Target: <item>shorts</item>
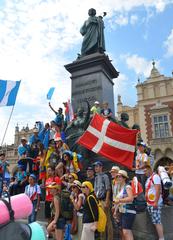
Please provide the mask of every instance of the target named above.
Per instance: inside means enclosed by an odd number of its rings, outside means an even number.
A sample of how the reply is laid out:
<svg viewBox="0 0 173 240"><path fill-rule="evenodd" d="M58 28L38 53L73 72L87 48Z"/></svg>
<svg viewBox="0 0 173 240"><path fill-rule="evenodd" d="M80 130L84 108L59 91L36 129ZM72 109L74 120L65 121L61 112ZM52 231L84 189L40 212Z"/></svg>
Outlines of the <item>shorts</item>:
<svg viewBox="0 0 173 240"><path fill-rule="evenodd" d="M47 219L51 219L51 210L50 206L51 202L47 201L45 201L45 218Z"/></svg>
<svg viewBox="0 0 173 240"><path fill-rule="evenodd" d="M155 208L152 206L147 206L148 212L151 218L153 224L161 224L161 206L159 206L156 208Z"/></svg>
<svg viewBox="0 0 173 240"><path fill-rule="evenodd" d="M65 228L66 222L65 218L61 217L57 220L56 225L56 229L64 230Z"/></svg>
<svg viewBox="0 0 173 240"><path fill-rule="evenodd" d="M121 213L120 221L120 225L122 229L126 229L131 230L135 219L136 214L130 213Z"/></svg>

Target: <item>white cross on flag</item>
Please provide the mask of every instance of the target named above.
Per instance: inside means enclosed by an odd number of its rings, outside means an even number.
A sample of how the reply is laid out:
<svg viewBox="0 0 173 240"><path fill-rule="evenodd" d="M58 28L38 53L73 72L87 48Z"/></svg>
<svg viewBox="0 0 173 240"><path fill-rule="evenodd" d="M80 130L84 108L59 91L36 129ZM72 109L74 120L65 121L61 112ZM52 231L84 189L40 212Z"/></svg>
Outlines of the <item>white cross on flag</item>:
<svg viewBox="0 0 173 240"><path fill-rule="evenodd" d="M118 163L121 165L125 166L130 169L132 168L136 143L136 136L138 132L138 130L134 130L128 129L108 120L101 116L97 114L95 114L89 126L85 132L79 139L77 142L78 144L82 145L88 149L109 159L114 162Z"/></svg>

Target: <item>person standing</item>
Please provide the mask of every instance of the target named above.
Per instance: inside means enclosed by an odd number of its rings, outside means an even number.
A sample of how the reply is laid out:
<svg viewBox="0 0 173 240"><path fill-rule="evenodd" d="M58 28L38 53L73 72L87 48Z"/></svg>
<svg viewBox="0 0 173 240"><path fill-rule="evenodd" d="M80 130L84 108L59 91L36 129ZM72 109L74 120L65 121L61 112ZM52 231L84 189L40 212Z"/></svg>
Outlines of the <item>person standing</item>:
<svg viewBox="0 0 173 240"><path fill-rule="evenodd" d="M120 169L118 166L113 166L110 171L110 172L112 179L112 199L114 203L114 199L116 199L117 194L119 190L119 186L120 188L118 181L117 176Z"/></svg>
<svg viewBox="0 0 173 240"><path fill-rule="evenodd" d="M147 164L149 163L148 160L149 162L148 156L145 152L146 144L144 142L140 142L136 145L138 146L136 158L136 169L135 173L138 180L142 185L144 193L145 191L145 187L146 177L144 169Z"/></svg>
<svg viewBox="0 0 173 240"><path fill-rule="evenodd" d="M82 184L82 191L86 197L86 198L83 209L83 228L82 233L81 240L94 240L95 238L95 232L97 228L98 216L98 209L96 197L94 193L94 189L90 181L84 181Z"/></svg>
<svg viewBox="0 0 173 240"><path fill-rule="evenodd" d="M53 198L51 206L52 218L53 219L51 223L48 225L47 230L49 235L53 232L55 231L55 240L63 240L64 238L64 232L66 223L66 219L62 216L61 210L61 181L53 182L49 185L46 187L50 189L51 195L53 195Z"/></svg>
<svg viewBox="0 0 173 240"><path fill-rule="evenodd" d="M91 182L94 187L95 178L95 174L94 169L92 166L88 166L87 171L86 169L87 179L86 180Z"/></svg>
<svg viewBox="0 0 173 240"><path fill-rule="evenodd" d="M30 199L32 203L33 207L32 213L31 214L28 218L28 223L31 223L36 221L36 219L37 213L40 208L40 199L41 191L40 187L36 182L36 176L33 174L32 173L29 177L29 186L28 184L25 188L25 193Z"/></svg>
<svg viewBox="0 0 173 240"><path fill-rule="evenodd" d="M108 119L109 121L111 119L112 115L112 111L109 107L109 106L108 102L103 102L103 108L101 110L101 114L103 117Z"/></svg>
<svg viewBox="0 0 173 240"><path fill-rule="evenodd" d="M101 112L100 103L97 101L95 101L94 104L95 105L91 107L91 114L94 115L96 113L100 114Z"/></svg>
<svg viewBox="0 0 173 240"><path fill-rule="evenodd" d="M108 175L103 172L103 163L100 161L98 161L94 163L94 168L96 175L94 185L94 190L97 198L100 202L107 217L106 231L104 233L100 233L100 239L103 240L110 239L108 240L113 240L113 229L111 217L110 195L111 191L111 185L109 180Z"/></svg>
<svg viewBox="0 0 173 240"><path fill-rule="evenodd" d="M60 180L60 179L57 175L55 178L55 170L53 166L48 166L47 171L47 178L45 182L46 191L45 204L45 218L48 220L48 224L50 222L51 218L51 210L50 206L53 199L53 195L51 193L49 188L46 187L48 186L54 182L59 182Z"/></svg>
<svg viewBox="0 0 173 240"><path fill-rule="evenodd" d="M120 188L115 200L114 199L114 203L118 205L118 207L120 214L120 224L122 231L122 239L125 240L133 240L134 238L133 239L132 227L135 219L136 213L134 205L132 203L134 198L131 186L127 183L129 177L128 176L126 171L124 170L120 170L118 173L117 178L118 176L118 183L120 184Z"/></svg>
<svg viewBox="0 0 173 240"><path fill-rule="evenodd" d="M82 185L80 181L76 180L75 179L70 188L72 192L71 193L70 198L73 204L74 208L73 212L74 210L75 212L73 213L77 215L77 233L75 234L73 234L72 238L73 240L77 240L81 239L82 229L83 225L82 221L83 217L83 207L85 199L85 198L84 194L83 194L81 189Z"/></svg>
<svg viewBox="0 0 173 240"><path fill-rule="evenodd" d="M159 238L159 240L164 240L163 226L161 222L161 211L163 203L161 187L161 181L160 177L157 173L152 171L152 169L150 165L147 165L145 168L145 173L148 178L145 185L145 192L147 204L147 208L153 224L154 224L155 227Z"/></svg>
<svg viewBox="0 0 173 240"><path fill-rule="evenodd" d="M2 178L4 183L5 181L8 187L9 186L10 180L10 175L9 166L10 166L8 161L6 160L5 153L1 153L0 156L0 175Z"/></svg>

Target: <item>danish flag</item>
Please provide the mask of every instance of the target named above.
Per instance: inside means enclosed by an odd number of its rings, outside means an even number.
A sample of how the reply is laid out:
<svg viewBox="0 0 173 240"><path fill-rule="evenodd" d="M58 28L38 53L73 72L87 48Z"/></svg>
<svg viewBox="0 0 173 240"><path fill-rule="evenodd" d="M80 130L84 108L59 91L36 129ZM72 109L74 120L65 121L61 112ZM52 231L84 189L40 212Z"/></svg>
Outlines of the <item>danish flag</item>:
<svg viewBox="0 0 173 240"><path fill-rule="evenodd" d="M120 126L120 125L106 119L98 114L95 114L88 127L84 133L79 139L77 143L96 153L101 155L109 159L114 162L124 166L130 169L132 168L134 157L136 142L138 130L133 130Z"/></svg>

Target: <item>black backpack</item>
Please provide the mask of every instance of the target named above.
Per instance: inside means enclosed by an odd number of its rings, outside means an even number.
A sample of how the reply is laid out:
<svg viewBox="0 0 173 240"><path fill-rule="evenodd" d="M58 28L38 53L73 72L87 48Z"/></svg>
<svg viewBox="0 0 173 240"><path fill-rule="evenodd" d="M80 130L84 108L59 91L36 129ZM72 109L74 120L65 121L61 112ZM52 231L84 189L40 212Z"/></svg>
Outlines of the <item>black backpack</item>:
<svg viewBox="0 0 173 240"><path fill-rule="evenodd" d="M136 197L134 198L133 202L134 208L135 206L136 213L141 213L146 211L147 205L145 195L143 191L142 193L141 193Z"/></svg>
<svg viewBox="0 0 173 240"><path fill-rule="evenodd" d="M73 204L70 198L70 192L64 189L61 192L60 203L61 211L61 215L67 220L71 220L73 217Z"/></svg>
<svg viewBox="0 0 173 240"><path fill-rule="evenodd" d="M9 212L10 218L9 222L5 224L0 224L0 239L5 240L31 240L31 235L32 235L30 226L26 224L14 221L14 211L12 210L10 198L9 196L9 201L5 200L6 199L1 199L1 201L3 201L7 208Z"/></svg>

